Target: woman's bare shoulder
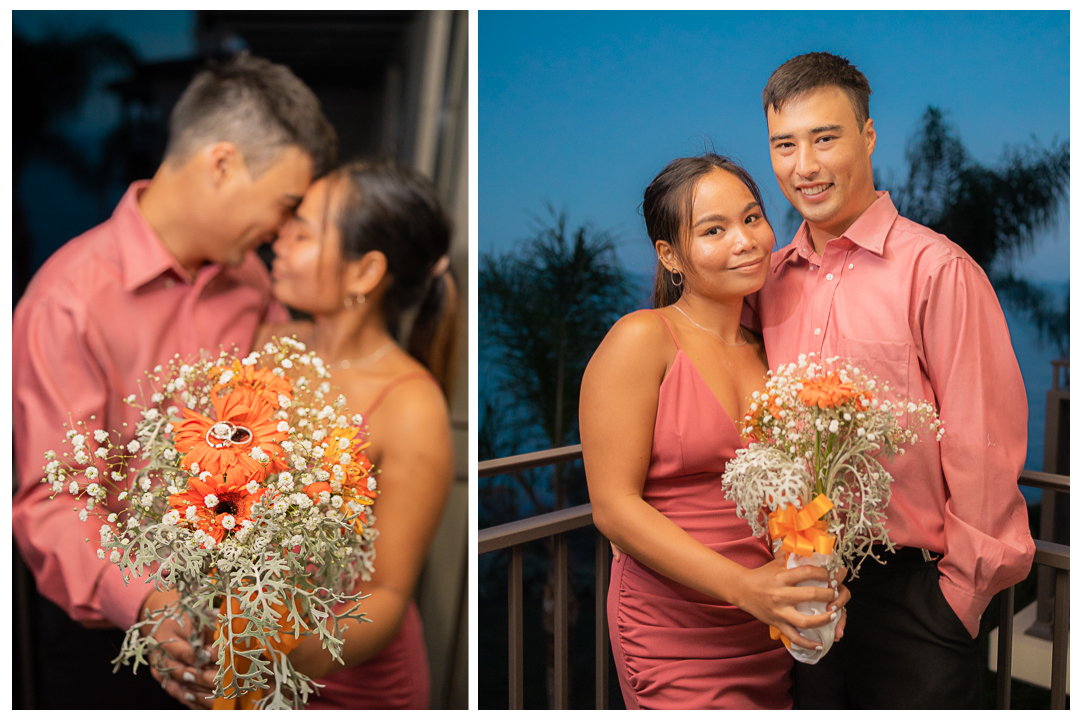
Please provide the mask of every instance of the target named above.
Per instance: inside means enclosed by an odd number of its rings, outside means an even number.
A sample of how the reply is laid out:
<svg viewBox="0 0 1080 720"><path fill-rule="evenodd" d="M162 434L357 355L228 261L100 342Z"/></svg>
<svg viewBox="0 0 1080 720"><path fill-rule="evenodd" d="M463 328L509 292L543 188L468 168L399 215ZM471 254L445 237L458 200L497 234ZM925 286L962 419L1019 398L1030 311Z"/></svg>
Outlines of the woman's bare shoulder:
<svg viewBox="0 0 1080 720"><path fill-rule="evenodd" d="M667 325L659 312L648 310L639 310L622 317L611 328L597 352L603 351L605 355L612 354L627 358L637 358L647 361L666 358L674 348L674 342Z"/></svg>

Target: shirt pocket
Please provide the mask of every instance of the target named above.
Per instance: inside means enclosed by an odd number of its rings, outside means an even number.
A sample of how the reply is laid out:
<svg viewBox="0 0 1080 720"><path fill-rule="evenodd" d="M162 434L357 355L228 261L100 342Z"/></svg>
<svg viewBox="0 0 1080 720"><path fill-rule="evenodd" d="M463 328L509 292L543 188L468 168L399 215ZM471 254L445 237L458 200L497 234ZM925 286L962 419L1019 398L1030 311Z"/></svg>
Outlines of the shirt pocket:
<svg viewBox="0 0 1080 720"><path fill-rule="evenodd" d="M909 372L914 360L914 350L909 344L878 341L862 341L850 339L842 339L838 344L838 355L843 359L849 360L858 367L876 378L879 383L886 383L889 388L888 398L909 398ZM906 427L906 413L902 422Z"/></svg>

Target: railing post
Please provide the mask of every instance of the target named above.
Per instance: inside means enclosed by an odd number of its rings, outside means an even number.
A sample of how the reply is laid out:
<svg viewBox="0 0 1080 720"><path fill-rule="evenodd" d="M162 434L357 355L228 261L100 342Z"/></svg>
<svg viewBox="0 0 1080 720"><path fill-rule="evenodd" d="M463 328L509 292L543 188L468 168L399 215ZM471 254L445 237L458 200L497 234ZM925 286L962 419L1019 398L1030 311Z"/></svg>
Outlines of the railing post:
<svg viewBox="0 0 1080 720"><path fill-rule="evenodd" d="M1010 709L1011 704L1012 656L1012 642L1015 590L1013 585L999 593L1000 603L1000 613L999 617L997 659L997 709L1006 710Z"/></svg>
<svg viewBox="0 0 1080 720"><path fill-rule="evenodd" d="M515 545L510 548L510 559L508 577L509 593L508 606L509 650L509 709L523 709L524 656L523 651L523 594L522 571L522 546Z"/></svg>
<svg viewBox="0 0 1080 720"><path fill-rule="evenodd" d="M608 539L597 530L596 535L595 601L595 708L605 710L609 708L608 698L609 668L609 640L606 616L606 598L608 586L608 572L610 567L608 557Z"/></svg>
<svg viewBox="0 0 1080 720"><path fill-rule="evenodd" d="M1056 570L1054 633L1052 650L1051 693L1051 709L1066 709L1066 694L1069 633L1069 571L1060 570Z"/></svg>
<svg viewBox="0 0 1080 720"><path fill-rule="evenodd" d="M569 607L568 539L566 533L555 536L555 565L556 581L555 585L554 642L554 699L555 709L567 709L569 702L568 641Z"/></svg>

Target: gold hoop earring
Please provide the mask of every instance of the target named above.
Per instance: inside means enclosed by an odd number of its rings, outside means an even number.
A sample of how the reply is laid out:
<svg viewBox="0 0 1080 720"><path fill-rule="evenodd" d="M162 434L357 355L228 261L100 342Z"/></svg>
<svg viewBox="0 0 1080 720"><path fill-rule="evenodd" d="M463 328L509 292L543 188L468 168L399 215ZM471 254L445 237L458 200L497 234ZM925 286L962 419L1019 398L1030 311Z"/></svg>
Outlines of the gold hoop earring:
<svg viewBox="0 0 1080 720"><path fill-rule="evenodd" d="M676 269L668 272L672 275L671 283L676 287L681 287L684 279L682 273ZM678 275L679 282L675 282L675 276Z"/></svg>

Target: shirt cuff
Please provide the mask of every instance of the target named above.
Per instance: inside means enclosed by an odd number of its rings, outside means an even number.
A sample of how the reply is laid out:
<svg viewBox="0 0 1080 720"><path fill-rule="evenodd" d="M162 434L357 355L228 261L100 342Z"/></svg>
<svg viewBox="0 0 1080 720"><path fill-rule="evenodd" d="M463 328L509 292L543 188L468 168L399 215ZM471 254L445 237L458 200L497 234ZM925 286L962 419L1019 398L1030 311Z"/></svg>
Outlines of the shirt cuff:
<svg viewBox="0 0 1080 720"><path fill-rule="evenodd" d="M987 596L971 593L956 584L942 573L939 580L942 593L949 605L968 631L972 638L978 637L981 615L988 605L991 598Z"/></svg>

